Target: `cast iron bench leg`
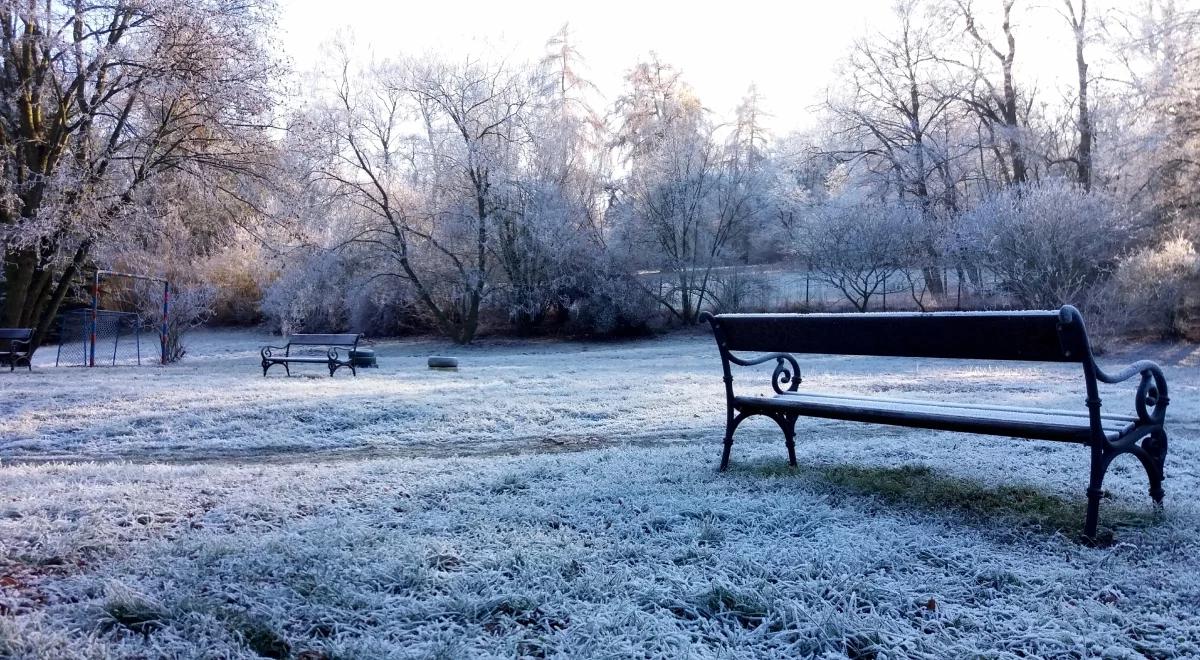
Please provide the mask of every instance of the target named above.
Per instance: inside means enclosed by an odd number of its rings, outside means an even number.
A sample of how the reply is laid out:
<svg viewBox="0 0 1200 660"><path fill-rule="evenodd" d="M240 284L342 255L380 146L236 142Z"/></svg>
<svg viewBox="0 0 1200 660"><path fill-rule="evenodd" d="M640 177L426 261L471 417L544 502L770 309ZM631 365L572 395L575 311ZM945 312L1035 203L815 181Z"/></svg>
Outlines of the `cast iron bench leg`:
<svg viewBox="0 0 1200 660"><path fill-rule="evenodd" d="M1103 494L1103 480L1113 456L1105 452L1102 446L1093 443L1091 450L1090 477L1087 492L1087 508L1084 532L1084 540L1089 543L1097 543L1099 507Z"/></svg>
<svg viewBox="0 0 1200 660"><path fill-rule="evenodd" d="M723 442L723 450L721 462L719 469L721 471L727 470L730 460L730 456L733 443L733 436L735 431L738 426L748 415L740 412L735 415L732 409L730 409L727 418L727 427L725 436Z"/></svg>
<svg viewBox="0 0 1200 660"><path fill-rule="evenodd" d="M795 449L795 426L798 416L793 415L789 415L784 417L786 425L784 426L785 442L789 458L789 465L796 468L797 464Z"/></svg>
<svg viewBox="0 0 1200 660"><path fill-rule="evenodd" d="M1162 486L1165 476L1165 460L1168 449L1168 437L1165 430L1159 429L1152 432L1150 436L1142 441L1141 445L1144 455L1137 454L1145 469L1149 480L1149 493L1156 506L1161 507L1165 493Z"/></svg>

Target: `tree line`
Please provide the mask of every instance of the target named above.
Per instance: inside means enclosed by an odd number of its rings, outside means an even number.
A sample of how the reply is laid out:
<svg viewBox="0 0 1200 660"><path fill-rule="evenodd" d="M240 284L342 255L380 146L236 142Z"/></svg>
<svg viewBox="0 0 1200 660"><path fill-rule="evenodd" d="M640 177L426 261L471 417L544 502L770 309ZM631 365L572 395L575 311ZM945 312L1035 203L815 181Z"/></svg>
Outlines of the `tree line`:
<svg viewBox="0 0 1200 660"><path fill-rule="evenodd" d="M546 42L544 57L530 62L399 53L370 59L345 40L332 42L318 69L287 79L268 42L275 7L267 2L202 0L90 3L5 0L0 15L0 145L4 146L0 219L4 244L3 323L47 332L60 305L70 301L82 271L99 264L167 270L194 294L188 315L214 311L229 321L264 315L283 329L434 330L465 344L487 325L523 334L558 329L584 333L633 332L657 321L694 324L702 310L742 310L746 283L731 266L776 263L802 268L844 293L848 306L866 310L877 295L902 290L919 310L951 304L943 272L971 282L986 272L999 279L1005 299L975 302L1050 308L1070 301L1134 329L1171 330L1198 270L1196 196L1200 13L1176 0L1099 7L1077 0L1037 4L1015 0L904 0L893 5L892 19L854 41L820 104L775 112L812 113L812 129L781 136L771 134L767 102L752 85L731 117L708 109L680 70L652 54L631 66L616 97L607 100L586 76L586 62L565 27ZM1028 76L1026 24L1056 29L1071 46L1070 84L1043 90Z"/></svg>

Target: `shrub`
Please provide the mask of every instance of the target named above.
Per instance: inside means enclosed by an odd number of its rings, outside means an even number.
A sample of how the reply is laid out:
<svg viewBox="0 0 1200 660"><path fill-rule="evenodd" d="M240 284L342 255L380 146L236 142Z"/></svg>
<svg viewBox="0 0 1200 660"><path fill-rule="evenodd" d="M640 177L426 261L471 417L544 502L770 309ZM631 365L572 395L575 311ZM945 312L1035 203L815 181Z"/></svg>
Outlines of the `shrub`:
<svg viewBox="0 0 1200 660"><path fill-rule="evenodd" d="M263 321L261 305L266 283L274 277L260 249L252 243L246 242L234 246L225 251L210 258L201 268L201 277L213 285L214 293L212 308L212 322L222 325L251 325Z"/></svg>
<svg viewBox="0 0 1200 660"><path fill-rule="evenodd" d="M901 204L889 204L853 199L835 198L812 209L808 218L798 232L796 253L805 263L810 264L814 276L842 293L858 312L866 311L874 297L895 291L889 287L889 279L895 282L901 279L900 272L915 260L916 246L920 237L921 218L918 210Z"/></svg>
<svg viewBox="0 0 1200 660"><path fill-rule="evenodd" d="M768 300L773 288L764 276L747 272L743 269L734 267L717 273L710 288L710 299L713 313L732 313L767 310Z"/></svg>
<svg viewBox="0 0 1200 660"><path fill-rule="evenodd" d="M1098 294L1094 306L1106 330L1125 333L1134 332L1167 336L1179 333L1178 315L1191 282L1200 274L1200 257L1191 241L1181 235L1131 253L1120 262L1107 286Z"/></svg>
<svg viewBox="0 0 1200 660"><path fill-rule="evenodd" d="M1068 303L1082 304L1090 289L1105 279L1116 263L1119 253L1128 243L1131 235L1130 224L1121 205L1110 195L1097 191L1089 192L1070 182L1051 180L1041 183L1007 188L982 202L962 217L965 232L979 248L986 265L1001 278L1001 286L1022 305L1034 308L1055 308Z"/></svg>

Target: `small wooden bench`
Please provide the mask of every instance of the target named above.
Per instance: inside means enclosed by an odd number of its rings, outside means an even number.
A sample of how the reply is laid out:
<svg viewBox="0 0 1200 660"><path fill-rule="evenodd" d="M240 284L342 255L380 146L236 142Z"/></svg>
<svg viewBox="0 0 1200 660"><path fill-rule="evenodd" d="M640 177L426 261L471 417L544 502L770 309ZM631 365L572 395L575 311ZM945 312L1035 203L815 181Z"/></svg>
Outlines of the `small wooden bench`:
<svg viewBox="0 0 1200 660"><path fill-rule="evenodd" d="M33 330L28 328L0 328L0 364L7 363L10 367L10 372L15 370L19 363L23 362L31 372L32 344Z"/></svg>
<svg viewBox="0 0 1200 660"><path fill-rule="evenodd" d="M295 334L287 337L287 343L283 346L263 346L261 352L263 373L265 378L270 367L278 364L285 367L285 372L290 376L290 363L301 363L324 364L328 367L331 378L340 367L349 367L353 375L357 375L353 358L360 336L359 334ZM299 354L293 355L293 348L299 349Z"/></svg>
<svg viewBox="0 0 1200 660"><path fill-rule="evenodd" d="M747 418L758 414L773 419L783 431L790 464L795 466L795 427L798 417L813 417L1083 444L1090 449L1090 468L1084 536L1089 542L1096 538L1103 479L1113 458L1128 453L1139 459L1149 479L1149 493L1156 504L1162 504L1164 467L1169 442L1163 425L1168 401L1167 382L1158 364L1141 360L1116 373L1107 373L1095 363L1081 313L1069 305L1058 311L896 314L742 314L702 315L711 325L722 359L727 405L727 423L720 469L728 468L735 429ZM1065 410L798 391L802 375L793 353L1079 363L1086 397L1080 409ZM756 365L773 362L772 395L735 394L731 367ZM1132 415L1103 414L1097 383L1113 384L1139 377ZM741 358L736 353L767 354Z"/></svg>

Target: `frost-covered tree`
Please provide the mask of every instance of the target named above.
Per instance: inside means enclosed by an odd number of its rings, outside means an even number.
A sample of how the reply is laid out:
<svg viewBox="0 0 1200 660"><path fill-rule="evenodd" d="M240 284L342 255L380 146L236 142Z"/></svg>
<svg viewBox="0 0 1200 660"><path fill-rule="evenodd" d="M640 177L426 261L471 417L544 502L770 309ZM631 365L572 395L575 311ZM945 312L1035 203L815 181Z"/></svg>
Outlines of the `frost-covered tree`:
<svg viewBox="0 0 1200 660"><path fill-rule="evenodd" d="M915 0L906 0L895 5L895 28L857 40L845 64L845 84L831 92L827 107L834 125L827 153L855 167L858 173L873 175L859 178L874 187L881 198L919 209L924 219L931 223L960 209L958 184L963 176L956 164L956 140L951 138L954 115L961 111L956 102L961 84L941 55L950 35L946 24L930 20L929 8ZM930 265L923 270L928 289L935 296L945 292L939 268ZM924 261L933 265L941 258L935 243L928 243Z"/></svg>
<svg viewBox="0 0 1200 660"><path fill-rule="evenodd" d="M976 3L971 0L955 0L955 8L964 21L964 29L978 47L970 59L973 76L971 88L962 99L976 115L987 134L986 142L980 142L979 149L990 149L999 171L1001 181L1005 184L1023 184L1030 178L1027 163L1025 128L1022 115L1028 113L1027 100L1020 97L1014 68L1017 52L1017 43L1013 23L1014 0L1000 0L999 32L993 36L982 24Z"/></svg>
<svg viewBox="0 0 1200 660"><path fill-rule="evenodd" d="M503 277L498 280L500 304L518 333L528 333L555 310L568 307L588 285L583 274L592 271L592 261L603 256L603 226L602 205L607 157L603 122L594 108L597 90L583 75L583 60L572 42L566 25L546 43L547 53L532 70L533 91L530 107L521 117L522 149L515 180L500 214L494 250Z"/></svg>
<svg viewBox="0 0 1200 660"><path fill-rule="evenodd" d="M349 199L358 213L347 219L346 240L371 249L379 264L388 264L381 272L409 286L437 327L455 342L471 342L478 328L482 303L491 286L496 232L514 195L521 145L520 119L532 100L528 77L506 67L472 58L452 63L431 57L379 62L358 70L343 50L338 69L327 76L332 98L316 107L307 124L316 161L315 178L332 195Z"/></svg>
<svg viewBox="0 0 1200 660"><path fill-rule="evenodd" d="M102 3L56 0L8 0L0 4L0 247L3 251L4 278L0 283L4 325L35 328L35 342L40 344L77 275L114 238L128 239L154 231L158 221L153 183L164 176L202 180L209 191L235 195L241 179L256 177L269 148L263 125L273 100L270 85L278 70L264 46L272 5L266 0L231 3L220 0L150 0Z"/></svg>
<svg viewBox="0 0 1200 660"><path fill-rule="evenodd" d="M656 296L673 317L685 324L695 323L711 291L715 268L731 261L737 238L747 231L756 212L755 197L759 191L759 166L745 162L750 154L745 138L723 145L695 93L672 67L653 57L635 67L628 75L626 92L615 105L619 123L615 145L622 151L628 174L618 183L625 212L625 239L644 265L662 269L665 279Z"/></svg>

